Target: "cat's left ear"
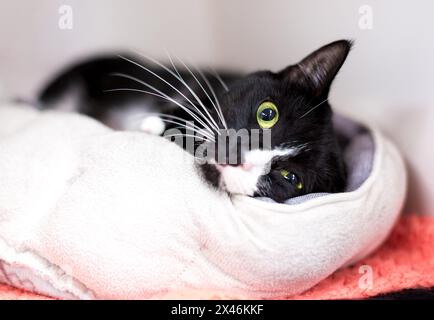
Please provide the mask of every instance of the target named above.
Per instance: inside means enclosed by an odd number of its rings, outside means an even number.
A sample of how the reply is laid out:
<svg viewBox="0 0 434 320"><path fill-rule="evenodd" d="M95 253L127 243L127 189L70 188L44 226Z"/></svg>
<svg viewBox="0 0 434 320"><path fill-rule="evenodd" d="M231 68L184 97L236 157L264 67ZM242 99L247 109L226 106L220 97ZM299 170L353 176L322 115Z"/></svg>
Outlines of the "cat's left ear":
<svg viewBox="0 0 434 320"><path fill-rule="evenodd" d="M324 46L310 54L300 62L281 71L290 77L291 81L300 82L301 86L307 89L316 96L327 95L332 82L345 60L352 46L352 41L344 40L336 41Z"/></svg>

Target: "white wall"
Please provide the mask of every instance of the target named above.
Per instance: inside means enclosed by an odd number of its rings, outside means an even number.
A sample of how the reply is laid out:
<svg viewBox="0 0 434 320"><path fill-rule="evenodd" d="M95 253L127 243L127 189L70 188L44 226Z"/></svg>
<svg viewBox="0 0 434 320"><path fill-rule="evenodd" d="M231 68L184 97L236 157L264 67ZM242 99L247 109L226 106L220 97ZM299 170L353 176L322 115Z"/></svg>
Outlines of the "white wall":
<svg viewBox="0 0 434 320"><path fill-rule="evenodd" d="M357 40L354 49L339 75L331 94L331 101L337 110L377 124L396 141L405 154L409 163L411 175L409 211L434 214L434 152L430 141L434 135L434 93L432 76L434 72L434 18L434 2L427 0L412 1L398 0L364 1L348 0L318 1L310 0L238 0L216 1L192 0L174 1L104 0L80 1L76 0L48 1L3 0L0 4L0 79L8 92L13 95L30 96L38 86L51 72L77 56L106 49L133 48L164 59L164 48L194 63L250 70L265 68L276 70L296 61L312 50L328 42L341 38L351 38ZM58 25L58 7L63 4L72 5L74 17L74 30L59 30ZM373 12L373 29L361 30L358 23L360 18L359 9L364 4L371 5Z"/></svg>
<svg viewBox="0 0 434 320"><path fill-rule="evenodd" d="M208 2L199 0L172 1L168 0L148 1L130 0L126 1L116 0L40 0L36 1L20 0L1 0L0 5L0 77L5 78L6 89L14 94L25 94L35 89L37 85L53 71L76 57L93 52L119 48L127 48L142 51L152 55L161 55L167 48L200 63L204 63L215 57L214 41L210 35L214 31L209 23ZM73 8L73 30L62 30L58 27L59 7L66 4Z"/></svg>

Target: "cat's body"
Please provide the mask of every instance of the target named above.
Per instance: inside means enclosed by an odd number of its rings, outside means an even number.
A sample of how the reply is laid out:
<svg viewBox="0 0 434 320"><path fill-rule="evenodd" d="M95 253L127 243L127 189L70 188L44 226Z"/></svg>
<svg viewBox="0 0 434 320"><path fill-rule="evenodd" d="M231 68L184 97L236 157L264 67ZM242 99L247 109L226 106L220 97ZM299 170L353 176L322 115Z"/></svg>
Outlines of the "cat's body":
<svg viewBox="0 0 434 320"><path fill-rule="evenodd" d="M209 183L230 193L238 193L253 196L265 196L281 202L291 197L313 192L341 192L345 186L345 167L340 149L333 129L331 108L327 101L330 85L344 61L350 49L351 43L347 41L338 41L316 51L296 65L290 66L277 73L262 71L244 76L236 74L222 74L222 80L212 74L193 69L158 66L149 63L145 64L136 57L105 57L81 63L64 72L40 94L41 107L64 109L83 113L100 120L115 129L126 130L142 130L159 135L166 129L176 130L181 121L192 121L195 127L191 134L199 134L193 151L207 143L213 143L217 155L208 156L207 161L199 165L200 171ZM221 137L231 131L238 132L248 129L247 138L253 140L253 130L263 140L253 148L251 143L242 143L239 138L222 140ZM189 135L186 128L182 127L179 132L187 139ZM262 143L268 133L270 145L266 148ZM164 113L158 117L148 115L153 112ZM222 148L224 152L223 161L220 156Z"/></svg>
<svg viewBox="0 0 434 320"><path fill-rule="evenodd" d="M157 112L170 113L175 112L178 106L158 97L135 90L153 91L132 79L124 78L121 74L143 81L157 88L177 100L182 98L178 92L163 81L127 59L141 64L160 77L168 80L178 90L188 97L194 100L191 94L181 82L175 81L172 75L162 68L153 64L146 65L141 58L130 54L121 55L109 54L81 61L64 70L40 92L38 99L41 108L57 109L82 113L99 120L116 130L141 130L141 120L150 113ZM184 68L178 70L181 76L192 89L200 93L198 84L190 73ZM241 76L237 73L227 73L220 74L222 81L230 83ZM218 88L221 84L219 79L208 74L207 76L213 87Z"/></svg>

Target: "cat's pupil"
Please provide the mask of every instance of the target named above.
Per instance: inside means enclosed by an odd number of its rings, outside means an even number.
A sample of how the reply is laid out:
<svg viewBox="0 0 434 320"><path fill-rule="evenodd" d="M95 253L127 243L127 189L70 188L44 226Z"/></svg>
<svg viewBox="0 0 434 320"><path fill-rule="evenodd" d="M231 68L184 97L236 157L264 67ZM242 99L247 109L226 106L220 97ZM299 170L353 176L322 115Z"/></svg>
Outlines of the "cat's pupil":
<svg viewBox="0 0 434 320"><path fill-rule="evenodd" d="M293 173L291 173L288 178L288 179L291 183L291 184L295 185L298 184L299 180L298 182L298 177Z"/></svg>
<svg viewBox="0 0 434 320"><path fill-rule="evenodd" d="M266 108L261 112L260 117L263 121L269 121L273 120L276 115L276 113L273 109L269 108Z"/></svg>
<svg viewBox="0 0 434 320"><path fill-rule="evenodd" d="M281 170L281 175L299 190L303 189L303 185L298 177L295 173L287 171L288 170Z"/></svg>

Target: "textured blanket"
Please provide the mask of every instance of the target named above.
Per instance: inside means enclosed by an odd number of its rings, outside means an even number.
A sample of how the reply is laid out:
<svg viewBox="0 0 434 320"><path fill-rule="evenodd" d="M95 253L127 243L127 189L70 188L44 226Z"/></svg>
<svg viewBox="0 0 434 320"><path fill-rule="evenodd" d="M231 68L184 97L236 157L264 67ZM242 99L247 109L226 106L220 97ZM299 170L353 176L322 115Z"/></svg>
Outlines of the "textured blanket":
<svg viewBox="0 0 434 320"><path fill-rule="evenodd" d="M388 235L401 209L405 196L406 176L402 160L396 148L375 129L368 130L369 139L358 135L358 129L349 138L347 161L355 166L350 172L351 188L340 194L312 195L283 204L279 204L242 196L230 196L208 187L197 172L193 158L176 145L161 138L133 132L115 132L91 119L78 115L50 112L42 113L20 106L2 106L0 110L0 255L1 264L0 282L55 297L88 299L97 298L166 298L200 292L212 292L221 296L256 298L277 298L298 294L310 288L343 266L359 260L377 248ZM370 157L357 157L363 150L372 152Z"/></svg>
<svg viewBox="0 0 434 320"><path fill-rule="evenodd" d="M387 298L397 299L434 298L434 218L430 216L410 215L405 215L399 221L388 240L376 252L352 266L343 268L322 281L311 289L300 295L278 297L282 299L342 299ZM0 299L47 299L47 297L20 290L4 285L0 285ZM221 296L212 292L202 292L198 295L189 297L217 299L222 298L234 298L234 296ZM367 274L367 267L371 267L372 273L371 283L363 281Z"/></svg>

